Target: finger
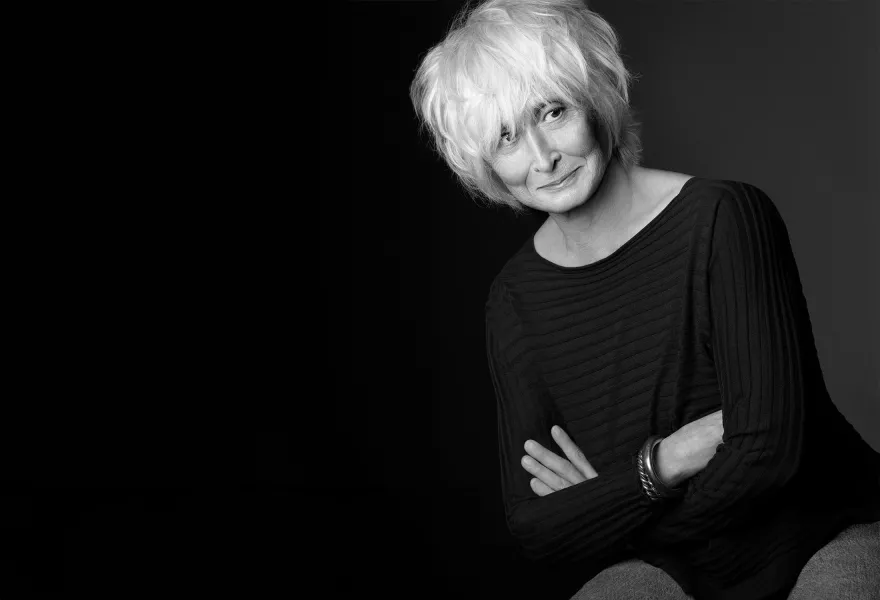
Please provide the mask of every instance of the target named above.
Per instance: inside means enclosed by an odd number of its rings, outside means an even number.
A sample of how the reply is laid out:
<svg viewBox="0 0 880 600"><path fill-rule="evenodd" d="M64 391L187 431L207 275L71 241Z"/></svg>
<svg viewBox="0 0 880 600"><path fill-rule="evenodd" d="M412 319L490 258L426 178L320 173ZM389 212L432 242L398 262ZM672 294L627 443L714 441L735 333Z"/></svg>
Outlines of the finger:
<svg viewBox="0 0 880 600"><path fill-rule="evenodd" d="M581 473L588 479L597 477L597 473L578 446L574 443L563 429L558 426L554 426L551 430L552 435L560 447L568 458Z"/></svg>
<svg viewBox="0 0 880 600"><path fill-rule="evenodd" d="M570 486L571 482L561 476L530 456L524 456L522 460L522 466L530 473L536 477L553 490L556 491Z"/></svg>
<svg viewBox="0 0 880 600"><path fill-rule="evenodd" d="M554 490L545 484L539 479L535 478L531 478L530 483L531 489L540 496L545 496L553 492Z"/></svg>
<svg viewBox="0 0 880 600"><path fill-rule="evenodd" d="M530 439L526 444L526 451L540 463L557 474L573 485L585 480L584 474L568 460L563 458L534 441Z"/></svg>
<svg viewBox="0 0 880 600"><path fill-rule="evenodd" d="M562 458L535 442L526 443L527 451L537 467L543 467L566 482L566 484L575 484L584 481L584 476L580 473L576 467L567 460ZM555 489L560 489L554 482L545 480L546 483Z"/></svg>

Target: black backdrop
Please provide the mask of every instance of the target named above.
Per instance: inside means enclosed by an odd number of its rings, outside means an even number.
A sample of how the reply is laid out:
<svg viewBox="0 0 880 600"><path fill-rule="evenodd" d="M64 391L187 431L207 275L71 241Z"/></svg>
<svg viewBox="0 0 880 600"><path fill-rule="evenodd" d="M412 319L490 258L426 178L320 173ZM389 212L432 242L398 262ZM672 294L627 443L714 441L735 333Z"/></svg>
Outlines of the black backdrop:
<svg viewBox="0 0 880 600"><path fill-rule="evenodd" d="M265 30L266 20L182 10L91 11L84 7L55 7L15 17L19 51L8 83L17 104L9 133L16 141L4 192L8 205L4 269L4 386L0 409L0 596L7 598L95 596L122 598L165 595L201 597L222 591L240 597L268 597L291 580L298 534L293 522L301 507L294 490L292 407L298 399L293 356L300 345L291 334L295 311L284 302L292 275L272 264L282 258L285 240L272 226L280 189L265 182L283 156L274 148L258 161L254 149L266 147L264 117L277 132L268 67Z"/></svg>
<svg viewBox="0 0 880 600"><path fill-rule="evenodd" d="M350 2L349 52L337 73L344 73L346 141L353 141L344 164L350 179L350 200L338 205L350 220L350 244L332 256L327 282L343 271L351 277L344 288L327 296L334 313L350 315L330 339L350 346L349 364L338 373L336 422L346 437L346 466L356 468L323 497L340 532L327 547L342 554L343 581L357 591L409 596L564 598L586 580L586 574L547 574L520 559L506 529L500 501L494 398L484 356L483 308L488 286L502 264L543 221L537 212L521 218L475 205L461 192L448 169L420 137L407 91L419 60L444 34L460 2ZM643 122L644 165L698 175L747 181L763 188L780 208L788 224L809 303L820 356L832 397L869 443L880 450L880 329L876 315L878 246L873 230L878 220L876 181L870 173L878 164L878 7L872 1L602 1L590 4L620 32L626 64L639 75L631 98Z"/></svg>
<svg viewBox="0 0 880 600"><path fill-rule="evenodd" d="M197 592L238 589L258 596L275 589L315 597L337 588L386 597L566 597L588 574L541 572L519 558L501 515L494 398L484 356L483 308L489 284L503 263L540 223L540 214L519 218L470 203L418 131L406 91L421 55L441 38L459 2L362 1L319 6L318 21L253 15L220 14L221 23L209 25L209 14L157 14L134 46L156 61L158 48L170 48L149 70L128 55L92 74L87 67L117 54L118 40L75 65L76 78L65 83L66 111L41 110L42 139L67 144L62 166L35 161L34 185L58 184L57 192L32 191L18 206L34 207L34 220L14 222L26 241L11 254L9 296L19 304L9 321L24 332L13 348L0 431L0 591L70 592ZM831 396L868 441L880 450L880 364L877 269L878 59L878 4L870 0L600 1L592 3L620 32L628 65L641 76L631 98L643 119L646 166L756 183L774 199L788 223ZM82 37L51 58L70 57ZM291 54L290 37L305 47Z"/></svg>

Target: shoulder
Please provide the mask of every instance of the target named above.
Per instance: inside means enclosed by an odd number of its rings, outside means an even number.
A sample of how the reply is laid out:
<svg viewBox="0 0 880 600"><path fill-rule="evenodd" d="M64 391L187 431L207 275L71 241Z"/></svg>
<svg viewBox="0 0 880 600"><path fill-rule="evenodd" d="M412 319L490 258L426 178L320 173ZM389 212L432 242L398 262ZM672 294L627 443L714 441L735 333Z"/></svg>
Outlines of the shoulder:
<svg viewBox="0 0 880 600"><path fill-rule="evenodd" d="M504 264L490 282L484 308L487 325L502 333L498 335L503 339L512 339L522 328L523 294L527 292L536 277L542 278L541 264L535 259L536 254L530 247L532 238L530 234L525 242Z"/></svg>
<svg viewBox="0 0 880 600"><path fill-rule="evenodd" d="M698 238L710 265L722 250L740 256L764 248L777 247L790 244L788 231L779 209L765 190L757 185L746 181L695 176L687 181L687 193L681 195L679 206L693 219L694 233Z"/></svg>
<svg viewBox="0 0 880 600"><path fill-rule="evenodd" d="M497 359L506 355L509 350L515 347L524 334L524 325L503 275L499 274L491 282L484 309L484 319L487 347L488 352Z"/></svg>
<svg viewBox="0 0 880 600"><path fill-rule="evenodd" d="M667 197L673 197L678 194L687 182L694 177L693 175L672 171L656 169L644 167L639 167L637 173L640 180L639 185L645 189L651 191L649 195L659 199Z"/></svg>
<svg viewBox="0 0 880 600"><path fill-rule="evenodd" d="M514 295L514 291L517 287L517 282L521 279L521 275L524 271L522 266L518 264L517 258L522 252L517 252L513 257L509 259L490 283L485 303L486 318L508 320L516 314Z"/></svg>
<svg viewBox="0 0 880 600"><path fill-rule="evenodd" d="M709 255L709 265L722 264L729 268L730 264L751 265L761 265L761 269L780 268L796 273L796 269L790 235L782 214L768 194L759 186L745 182L724 180L719 182L718 192L712 211L712 219L708 224L711 240L711 249Z"/></svg>
<svg viewBox="0 0 880 600"><path fill-rule="evenodd" d="M505 299L507 292L502 275L503 271L497 274L491 281L486 299L485 306L487 313L497 308Z"/></svg>
<svg viewBox="0 0 880 600"><path fill-rule="evenodd" d="M754 184L738 180L708 178L696 176L688 183L688 203L701 215L703 223L711 227L732 221L745 225L750 221L758 220L763 221L782 222L782 217L776 205L764 189Z"/></svg>
<svg viewBox="0 0 880 600"><path fill-rule="evenodd" d="M651 191L653 196L660 198L669 198L678 195L687 184L689 189L696 191L705 196L745 198L755 194L766 194L758 187L745 181L712 178L678 172L655 169L643 168L640 174L642 187Z"/></svg>
<svg viewBox="0 0 880 600"><path fill-rule="evenodd" d="M541 269L541 264L536 258L536 253L533 246L534 232L530 232L523 241L504 262L490 283L487 299L487 303L497 303L510 298L511 290L518 288L522 282L527 281L536 271Z"/></svg>
<svg viewBox="0 0 880 600"><path fill-rule="evenodd" d="M763 189L754 184L739 180L721 179L702 177L695 177L692 185L702 196L714 199L720 202L773 204L771 200Z"/></svg>
<svg viewBox="0 0 880 600"><path fill-rule="evenodd" d="M732 225L750 228L760 224L771 226L785 226L782 216L777 206L771 198L761 187L747 182L731 180L716 180L713 184L717 204L716 209L716 222L727 222Z"/></svg>
<svg viewBox="0 0 880 600"><path fill-rule="evenodd" d="M734 180L718 179L676 172L653 169L644 169L641 174L641 184L645 197L650 199L646 208L653 217L659 214L673 201L677 201L679 206L691 214L701 213L711 217L720 203L749 198L757 188L747 183Z"/></svg>

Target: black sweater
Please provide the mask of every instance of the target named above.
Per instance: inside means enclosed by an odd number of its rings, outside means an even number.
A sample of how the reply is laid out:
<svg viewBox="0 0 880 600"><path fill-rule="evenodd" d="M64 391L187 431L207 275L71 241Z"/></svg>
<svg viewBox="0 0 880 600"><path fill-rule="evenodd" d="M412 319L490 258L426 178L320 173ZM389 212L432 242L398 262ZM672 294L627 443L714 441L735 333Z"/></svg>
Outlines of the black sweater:
<svg viewBox="0 0 880 600"><path fill-rule="evenodd" d="M587 574L619 560L637 557L664 569L698 600L785 597L808 558L849 524L880 520L880 455L868 446L833 405L823 380L806 303L785 224L774 203L758 188L741 182L691 178L660 214L610 256L582 267L560 267L537 254L531 236L494 279L486 303L487 356L497 401L502 493L508 525L527 557ZM720 409L723 414L724 440L705 469L689 480L684 498L660 505L650 502L641 490L633 458L649 434L670 435L683 425ZM520 464L527 438L565 457L549 433L555 423L564 429L596 469L598 477L539 498L530 488L531 475Z"/></svg>

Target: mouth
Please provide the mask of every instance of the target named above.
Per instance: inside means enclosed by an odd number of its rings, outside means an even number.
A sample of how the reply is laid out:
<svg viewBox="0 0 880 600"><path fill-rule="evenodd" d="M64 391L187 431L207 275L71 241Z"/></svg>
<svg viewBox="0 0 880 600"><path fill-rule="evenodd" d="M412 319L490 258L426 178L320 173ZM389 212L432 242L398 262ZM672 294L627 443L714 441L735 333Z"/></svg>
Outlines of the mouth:
<svg viewBox="0 0 880 600"><path fill-rule="evenodd" d="M581 167L579 166L561 178L554 181L550 183L539 187L538 189L544 189L555 188L560 187L568 182L574 173L576 173Z"/></svg>

